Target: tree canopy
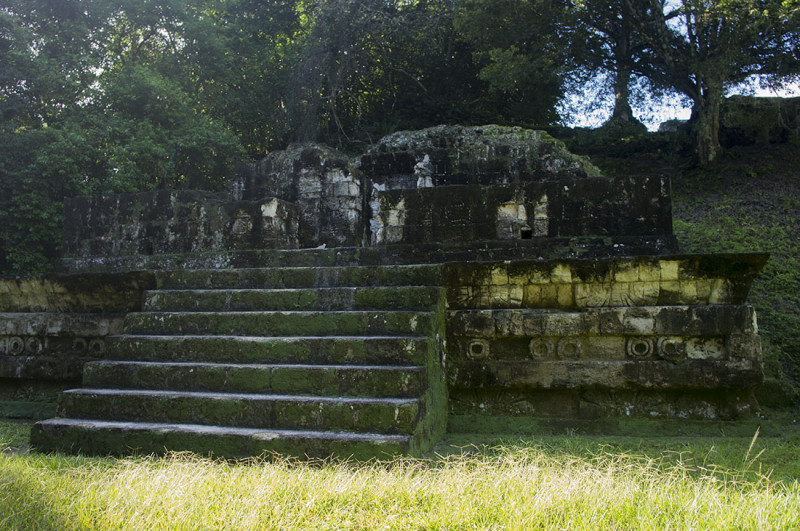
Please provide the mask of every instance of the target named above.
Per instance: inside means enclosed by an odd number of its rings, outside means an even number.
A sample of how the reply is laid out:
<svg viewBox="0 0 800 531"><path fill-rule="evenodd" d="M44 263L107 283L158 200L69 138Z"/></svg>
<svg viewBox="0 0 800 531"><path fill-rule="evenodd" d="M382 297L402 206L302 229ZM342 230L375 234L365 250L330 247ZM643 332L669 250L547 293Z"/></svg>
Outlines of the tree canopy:
<svg viewBox="0 0 800 531"><path fill-rule="evenodd" d="M794 0L684 0L670 3L664 0L624 0L633 15L638 32L648 45L646 57L658 66L667 84L693 101L692 120L695 133L698 157L701 162L712 162L721 152L719 137L719 106L727 88L756 75L767 81L778 82L784 79L796 80L800 69L798 46L800 1Z"/></svg>

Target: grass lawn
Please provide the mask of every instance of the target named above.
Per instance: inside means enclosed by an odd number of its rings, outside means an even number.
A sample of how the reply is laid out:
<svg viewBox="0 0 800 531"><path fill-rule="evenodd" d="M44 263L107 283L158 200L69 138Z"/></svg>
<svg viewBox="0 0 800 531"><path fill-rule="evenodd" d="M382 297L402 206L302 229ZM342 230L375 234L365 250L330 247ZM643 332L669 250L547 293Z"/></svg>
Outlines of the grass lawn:
<svg viewBox="0 0 800 531"><path fill-rule="evenodd" d="M800 435L777 438L659 438L556 436L521 439L498 439L484 446L442 447L448 455L361 464L337 462L302 462L279 459L226 462L206 459L189 454L117 459L38 454L26 451L28 424L0 422L0 529L539 529L795 529L800 527Z"/></svg>

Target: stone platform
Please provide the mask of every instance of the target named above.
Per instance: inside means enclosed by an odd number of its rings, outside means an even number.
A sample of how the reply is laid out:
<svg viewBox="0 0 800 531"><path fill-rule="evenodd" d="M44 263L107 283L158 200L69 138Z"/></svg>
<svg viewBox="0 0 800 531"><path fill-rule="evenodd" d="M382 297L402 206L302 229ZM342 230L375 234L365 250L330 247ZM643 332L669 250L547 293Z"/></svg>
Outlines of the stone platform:
<svg viewBox="0 0 800 531"><path fill-rule="evenodd" d="M299 456L367 458L427 452L448 430L483 431L501 419L556 422L622 418L735 419L752 415L759 409L751 391L764 378L755 315L746 300L750 284L767 259L766 255L682 255L672 233L669 181L659 176L608 177L540 132L490 126L479 128L443 127L389 136L354 160L321 146L296 146L243 169L226 194L164 191L69 200L66 206L64 278L102 278L145 275L134 292L119 289L129 304L103 337L103 351L85 365L82 387L62 393L56 418L35 424L32 439L37 448L102 454L188 450L239 457L273 451ZM37 322L34 314L11 305L6 322ZM64 312L53 305L36 311Z"/></svg>

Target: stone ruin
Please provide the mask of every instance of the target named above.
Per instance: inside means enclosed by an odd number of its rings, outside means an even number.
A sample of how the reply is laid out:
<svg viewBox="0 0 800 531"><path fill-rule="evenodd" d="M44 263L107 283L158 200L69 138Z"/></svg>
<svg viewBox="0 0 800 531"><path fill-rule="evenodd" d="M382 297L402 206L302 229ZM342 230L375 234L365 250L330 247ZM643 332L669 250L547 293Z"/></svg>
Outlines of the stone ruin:
<svg viewBox="0 0 800 531"><path fill-rule="evenodd" d="M680 255L672 230L669 181L658 175L609 177L541 132L511 127L443 127L389 135L354 159L320 145L297 145L243 168L225 193L169 191L73 198L65 202L63 274L3 281L0 288L3 327L0 373L5 380L83 380L79 387L60 394L56 417L35 424L31 442L40 449L107 454L188 450L225 456L255 455L271 451L302 456L368 457L429 451L445 434L601 425L607 427L628 418L690 419L738 419L758 411L752 391L764 378L754 309L745 303L750 285L768 257L762 254Z"/></svg>

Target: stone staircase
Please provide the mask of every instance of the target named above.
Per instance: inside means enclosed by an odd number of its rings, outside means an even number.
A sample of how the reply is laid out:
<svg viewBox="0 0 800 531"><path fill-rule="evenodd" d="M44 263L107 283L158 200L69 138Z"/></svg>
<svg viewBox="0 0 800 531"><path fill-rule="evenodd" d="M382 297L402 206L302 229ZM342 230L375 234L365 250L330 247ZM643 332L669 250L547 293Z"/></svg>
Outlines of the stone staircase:
<svg viewBox="0 0 800 531"><path fill-rule="evenodd" d="M65 392L60 399L58 418L35 424L32 439L36 448L98 454L184 450L233 457L275 452L285 455L366 459L396 454L421 454L443 435L446 424L446 397L440 364L444 301L439 265L412 265L408 266L293 267L166 271L157 273L157 289L145 292L143 311L126 315L123 334L108 338L106 359L85 366L83 388Z"/></svg>

